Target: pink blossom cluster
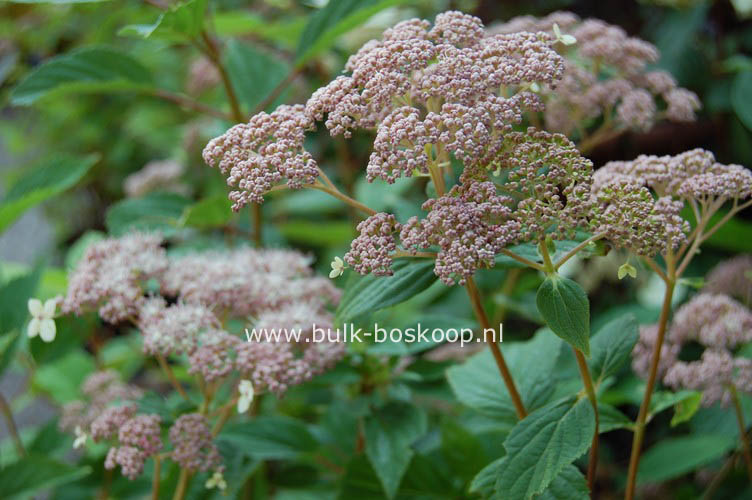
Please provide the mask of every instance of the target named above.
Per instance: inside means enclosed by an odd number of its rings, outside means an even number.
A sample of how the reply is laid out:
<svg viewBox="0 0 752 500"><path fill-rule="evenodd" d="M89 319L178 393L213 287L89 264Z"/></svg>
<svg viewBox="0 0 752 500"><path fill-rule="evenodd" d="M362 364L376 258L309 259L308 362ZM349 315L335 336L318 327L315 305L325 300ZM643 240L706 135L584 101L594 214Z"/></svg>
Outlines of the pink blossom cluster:
<svg viewBox="0 0 752 500"><path fill-rule="evenodd" d="M596 197L599 213L593 220L594 232L605 233L607 238L614 246L627 249L639 255L650 256L657 254L664 254L670 249L676 249L687 240L690 224L679 216L684 204L666 196L655 199L649 190L634 179L617 177L598 191Z"/></svg>
<svg viewBox="0 0 752 500"><path fill-rule="evenodd" d="M413 217L402 227L400 238L406 249L411 252L435 246L439 247L434 271L444 283L451 285L457 282L463 285L480 267L493 267L496 253L519 238L520 223L513 219L509 206L511 198L497 194L496 187L492 182L478 180L486 174L465 170L458 185L454 186L447 194L439 198L427 200L422 207L429 213L423 220Z"/></svg>
<svg viewBox="0 0 752 500"><path fill-rule="evenodd" d="M554 134L529 128L527 133L514 132L507 136L505 152L497 157L496 164L508 172L506 181L503 186L504 191L519 199L514 208L514 219L521 225L520 239L527 241L542 241L548 236L560 239L573 237L576 230L588 227L593 208L593 199L591 192L592 162L580 155L574 144L561 134Z"/></svg>
<svg viewBox="0 0 752 500"><path fill-rule="evenodd" d="M67 294L62 304L62 312L80 314L86 310L98 309L99 315L108 322L115 323L134 317L137 313L144 300L144 291L147 281L160 275L169 267L166 253L162 246L162 238L157 235L136 233L120 238L109 238L90 245L70 276Z"/></svg>
<svg viewBox="0 0 752 500"><path fill-rule="evenodd" d="M197 471L222 470L222 458L214 442L206 417L198 413L189 413L179 417L169 430L169 438L173 448L170 457L184 469L191 471Z"/></svg>
<svg viewBox="0 0 752 500"><path fill-rule="evenodd" d="M241 317L252 316L257 317L265 311L300 302L308 302L321 305L339 302L340 292L328 279L313 275L310 265L311 258L299 252L289 250L271 249L260 250L245 248L226 252L212 251L189 254L172 259L170 265L162 277L162 290L165 295L174 297L185 303L202 305L211 308L217 316Z"/></svg>
<svg viewBox="0 0 752 500"><path fill-rule="evenodd" d="M646 131L658 120L664 118L678 122L693 121L701 102L693 92L679 87L671 75L664 71L647 69L648 65L657 61L660 54L653 45L635 37L629 37L623 29L596 19L581 19L570 12L556 12L542 18L527 16L515 18L504 24L490 27L488 31L491 35L499 33L540 32L553 33L556 24L562 32L575 37L577 43L570 45L559 43L555 45L565 58L565 69L561 81L556 87L542 90L546 106L544 117L547 129L571 135L584 120L587 124L601 117L614 121L617 127Z"/></svg>
<svg viewBox="0 0 752 500"><path fill-rule="evenodd" d="M392 214L378 213L359 223L356 230L361 234L351 243L350 251L344 256L344 260L352 269L361 274L367 274L371 273L378 276L392 275L392 255L396 249L395 233L399 233L401 226Z"/></svg>
<svg viewBox="0 0 752 500"><path fill-rule="evenodd" d="M467 165L481 165L499 151L510 125L520 123L525 109L542 110L538 97L524 89L536 82L554 84L563 72L563 61L551 47L552 38L544 34L522 33L486 37L480 19L454 11L438 15L432 29L426 21L412 20L403 22L385 32L381 40L369 42L349 60L346 66L349 76L342 76L315 92L306 104L306 112L316 121L326 119L326 125L332 135L350 136L354 128L376 129L376 138L367 169L369 181L379 177L391 183L401 176L410 176L414 171L427 172L427 167L438 155L450 152Z"/></svg>
<svg viewBox="0 0 752 500"><path fill-rule="evenodd" d="M203 152L203 158L207 164L218 167L221 172L228 175L227 184L235 188L230 194L234 210L238 210L249 203L262 203L264 194L276 184L285 179L289 187L295 189L314 182L318 174L318 167L314 159L303 147L305 132L313 127L313 122L304 111L302 105L289 106L283 105L270 114L262 112L252 117L248 123L237 124L220 136L213 139L208 143Z"/></svg>
<svg viewBox="0 0 752 500"><path fill-rule="evenodd" d="M706 277L704 291L716 294L725 294L740 300L748 306L752 305L752 255L745 254L733 257L720 263L710 271Z"/></svg>
<svg viewBox="0 0 752 500"><path fill-rule="evenodd" d="M135 412L135 406L132 402L141 397L142 391L137 387L124 383L116 372L109 370L94 372L85 379L82 385L83 400L77 400L66 403L63 407L59 425L62 430L71 431L78 427L87 433L94 433L96 428L97 435L107 435L109 428L105 422L99 419L108 414L107 423L119 418L117 415L131 417ZM98 425L93 424L99 420ZM115 425L115 429L120 425Z"/></svg>
<svg viewBox="0 0 752 500"><path fill-rule="evenodd" d="M726 295L701 293L678 309L669 329L662 349L658 374L665 384L675 389L699 390L703 392L702 405L709 406L719 401L725 406L730 402L732 385L740 391L752 393L752 360L734 356L734 349L740 345L752 341L752 311ZM657 324L640 328L640 339L633 352L633 369L642 377L646 378L657 334ZM681 346L694 341L705 348L700 359L693 361L680 360Z"/></svg>
<svg viewBox="0 0 752 500"><path fill-rule="evenodd" d="M344 345L336 342L311 343L288 341L270 342L244 339L227 331L225 325L229 318L245 321L249 329L255 328L260 332L298 329L308 336L314 324L322 329L332 328L333 318L327 307L338 302L341 293L328 279L315 276L310 268L311 258L295 251L244 248L226 252L212 251L167 258L162 247L162 238L137 235L107 240L88 251L74 272L73 286L92 282L95 263L101 272L117 270L128 262L133 266L122 271L139 277L141 259L124 252L101 251L101 247L120 249L124 247L135 253L134 243L147 241L146 253L159 252L161 266L149 268L148 276L158 283L161 295L148 295L141 286L133 285L126 311L117 310L112 303L105 318L109 321L132 320L142 333L144 350L147 354L163 356L186 356L189 373L199 375L207 382L225 378L234 371L252 376L257 391L268 389L280 395L290 386L302 383L328 369L344 355ZM111 399L97 405L85 423L85 429L103 411ZM70 309L79 312L101 303L101 299L90 299ZM103 297L112 297L115 293L106 290L96 292ZM81 293L69 289L69 298L78 299ZM82 403L71 409L82 411L87 407Z"/></svg>
<svg viewBox="0 0 752 500"><path fill-rule="evenodd" d="M718 163L712 153L701 149L695 149L673 156L660 156L642 155L632 161L616 161L607 163L593 174L593 191L598 201L600 212L594 224L597 232L606 232L611 242L642 255L664 254L669 248L676 249L686 241L689 225L678 215L686 201L696 207L701 206L713 212L727 201L748 198L752 193L752 172L740 165L726 165Z"/></svg>
<svg viewBox="0 0 752 500"><path fill-rule="evenodd" d="M144 464L147 458L156 454L162 449L161 428L160 430L161 419L157 414L135 416L122 423L118 432L118 440L120 445L111 447L107 454L104 465L106 469L113 469L120 464L123 475L132 480L139 476L143 472Z"/></svg>
<svg viewBox="0 0 752 500"><path fill-rule="evenodd" d="M651 189L659 196L671 196L706 203L721 203L728 200L749 198L752 194L752 172L740 165L725 165L717 162L712 152L701 149L694 149L674 156L663 156L641 155L631 161L616 161L607 163L594 174L593 185L597 189L617 178L630 178Z"/></svg>

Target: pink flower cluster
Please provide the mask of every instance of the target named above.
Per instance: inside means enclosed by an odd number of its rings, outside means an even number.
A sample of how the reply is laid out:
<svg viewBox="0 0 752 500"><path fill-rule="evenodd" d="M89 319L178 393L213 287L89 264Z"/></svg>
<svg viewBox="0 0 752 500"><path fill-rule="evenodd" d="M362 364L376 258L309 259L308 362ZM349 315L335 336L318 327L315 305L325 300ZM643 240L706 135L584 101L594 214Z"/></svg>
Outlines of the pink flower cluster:
<svg viewBox="0 0 752 500"><path fill-rule="evenodd" d="M712 153L701 149L696 149L674 156L659 156L642 155L632 161L616 161L607 163L593 175L593 191L597 198L601 212L596 222L596 232L606 232L610 241L618 246L630 249L641 255L663 254L670 248L676 249L686 241L689 225L678 215L685 203L705 207L712 213L728 200L740 200L752 196L752 172L740 165L724 165L717 162Z"/></svg>
<svg viewBox="0 0 752 500"><path fill-rule="evenodd" d="M437 154L449 151L468 165L481 165L499 151L510 125L521 122L523 110L542 110L537 96L524 90L527 85L538 82L553 84L561 77L564 62L551 47L551 37L543 34L522 33L486 37L480 19L458 12L447 12L437 16L433 29L426 21L412 20L403 22L385 32L381 40L369 42L347 62L346 69L352 75L339 77L313 94L306 105L306 113L317 121L326 118L326 125L332 135L349 136L354 128L376 129L377 135L367 169L369 181L379 177L391 183L398 177L412 175L414 170L425 172ZM499 96L503 88L507 97Z"/></svg>
<svg viewBox="0 0 752 500"><path fill-rule="evenodd" d="M496 164L508 171L507 180L503 187L504 191L519 199L514 210L514 218L521 225L520 239L527 241L542 241L548 236L560 239L573 237L576 229L587 229L593 208L591 190L592 162L580 155L574 144L561 134L553 134L531 128L525 133L516 132L508 135L506 151L497 157Z"/></svg>
<svg viewBox="0 0 752 500"><path fill-rule="evenodd" d="M617 127L644 131L650 128L654 122L664 117L676 122L693 121L701 103L694 93L678 87L672 76L664 71L648 71L647 66L659 59L659 51L648 42L629 36L620 28L596 19L581 20L574 14L567 12L556 12L542 18L527 16L515 18L504 24L490 27L489 34L503 33L536 32L553 33L553 27L556 23L562 31L576 38L576 44L569 46L562 44L555 45L565 58L565 69L561 81L555 89L548 88L543 91L546 107L544 117L547 129L571 135L583 121L593 121L600 117L615 120Z"/></svg>
<svg viewBox="0 0 752 500"><path fill-rule="evenodd" d="M80 314L85 310L98 309L99 315L108 322L116 323L135 316L144 300L144 291L147 280L160 276L169 267L165 250L161 247L162 238L157 235L135 233L121 238L109 238L91 245L70 275L67 295L62 304L62 312Z"/></svg>
<svg viewBox="0 0 752 500"><path fill-rule="evenodd" d="M752 311L728 296L703 293L696 296L678 310L671 325L662 349L659 368L659 375L665 384L675 389L687 389L703 391L702 405L709 406L719 401L725 406L730 402L731 394L728 388L732 385L742 392L752 393L752 360L741 357L734 357L733 350L740 345L752 341ZM633 352L633 368L641 377L646 377L656 339L657 324L641 328L640 339ZM693 361L683 361L679 359L681 347L690 342L695 342L705 347L700 359Z"/></svg>
<svg viewBox="0 0 752 500"><path fill-rule="evenodd" d="M752 255L745 254L734 257L720 263L710 271L706 277L706 281L704 290L710 293L721 294L725 294L740 300L748 306L752 305Z"/></svg>
<svg viewBox="0 0 752 500"><path fill-rule="evenodd" d="M303 146L305 131L313 128L313 122L303 111L303 105L288 106L284 105L270 114L262 112L252 117L247 124L237 124L222 135L211 140L203 150L203 158L207 164L218 167L223 174L228 174L227 184L236 188L230 194L230 199L234 202L233 209L237 211L248 203L263 203L263 194L285 178L289 187L295 189L314 182L319 173L316 162Z"/></svg>
<svg viewBox="0 0 752 500"><path fill-rule="evenodd" d="M156 454L162 449L161 431L160 427L161 419L158 415L151 414L149 415L139 415L131 418L122 423L118 432L118 440L121 446L114 446L109 449L104 465L106 469L113 469L120 464L123 475L133 480L143 472L144 464L147 458Z"/></svg>
<svg viewBox="0 0 752 500"><path fill-rule="evenodd" d="M392 214L378 213L359 223L357 229L360 234L356 239L352 241L350 250L344 257L344 261L359 274L367 274L371 273L378 276L387 276L393 274L391 267L392 263L392 254L396 249L395 233L399 233L401 226Z"/></svg>
<svg viewBox="0 0 752 500"><path fill-rule="evenodd" d="M131 403L140 398L143 392L138 388L122 382L118 374L111 370L94 372L85 379L82 386L82 393L86 399L73 401L65 404L63 408L59 424L60 428L67 431L72 431L78 426L85 432L94 434L96 428L97 435L105 435L110 432L104 421L94 425L103 415L109 415L107 422L112 422L119 415L125 415L129 418L135 411L135 406ZM112 406L117 402L120 406ZM120 427L118 423L114 428Z"/></svg>
<svg viewBox="0 0 752 500"><path fill-rule="evenodd" d="M439 247L434 271L444 283L451 285L457 282L464 284L480 267L493 267L496 253L519 238L520 224L512 218L512 211L508 206L512 199L497 194L495 185L491 182L478 180L479 173L465 170L459 184L455 186L444 196L426 201L422 207L429 213L423 220L413 217L402 228L400 238L405 247L412 252L435 245Z"/></svg>
<svg viewBox="0 0 752 500"><path fill-rule="evenodd" d="M314 276L310 267L310 258L295 251L243 249L226 252L215 251L185 255L168 259L161 247L162 238L136 235L95 244L88 251L74 272L73 286L94 282L93 269L125 272L134 277L145 275L141 263L146 257L127 259L132 253L108 251L113 247L135 253L135 243L147 241L146 254L159 252L160 266L150 266L148 276L159 283L161 295L147 296L140 282L132 284L126 311L116 310L114 302L109 302L105 319L109 321L132 320L143 334L143 346L146 353L159 356L186 355L189 373L199 375L208 382L224 378L234 371L251 377L258 392L265 389L281 394L290 386L302 383L333 366L344 354L344 344L328 342L319 343L255 340L247 341L225 330L224 324L228 318L250 321L247 327L262 332L298 329L308 336L313 326L332 329L333 319L327 307L338 302L340 293L327 278ZM95 296L79 303L81 293L78 287L68 292L71 310L82 312L117 294L103 287ZM88 419L85 428L108 405L103 403ZM122 270L127 261L132 266Z"/></svg>
<svg viewBox="0 0 752 500"><path fill-rule="evenodd" d="M140 170L128 176L124 182L124 188L125 192L128 197L139 197L156 190L165 190L173 192L182 192L186 190L187 186L179 182L184 173L184 165L173 160L163 160L161 161L152 161L148 163Z"/></svg>
<svg viewBox="0 0 752 500"><path fill-rule="evenodd" d="M183 468L192 471L197 471L222 470L222 458L213 440L206 417L198 413L190 413L180 416L169 430L169 438L173 448L171 458Z"/></svg>

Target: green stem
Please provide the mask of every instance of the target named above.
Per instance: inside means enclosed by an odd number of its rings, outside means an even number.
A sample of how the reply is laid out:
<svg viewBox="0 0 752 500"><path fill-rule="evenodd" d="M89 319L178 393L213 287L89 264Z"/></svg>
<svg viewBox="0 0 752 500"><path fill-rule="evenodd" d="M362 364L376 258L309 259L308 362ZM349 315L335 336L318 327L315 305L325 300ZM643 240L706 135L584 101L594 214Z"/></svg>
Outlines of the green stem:
<svg viewBox="0 0 752 500"><path fill-rule="evenodd" d="M652 394L656 381L660 357L668 322L675 283L675 275L672 264L668 261L669 279L666 283L666 288L659 320L658 334L652 355L648 378L644 396L635 425L628 475L625 500L634 500L637 472L640 456Z"/></svg>
<svg viewBox="0 0 752 500"><path fill-rule="evenodd" d="M752 453L747 435L745 422L743 412L736 387L730 383L729 388L732 398L739 428L740 437L742 444L743 455L747 466L747 471L751 482L752 482Z"/></svg>
<svg viewBox="0 0 752 500"><path fill-rule="evenodd" d="M489 341L485 334L487 330L496 331L491 326L482 304L482 301L477 287L472 277L468 278L465 286L476 316L484 332L484 337L488 344L503 380L513 402L518 418L522 419L526 417L527 413L510 371L500 350L496 341L495 333Z"/></svg>
<svg viewBox="0 0 752 500"><path fill-rule="evenodd" d="M308 186L308 187L325 192L349 205L362 211L370 215L376 215L376 211L357 201L338 190L317 182Z"/></svg>
<svg viewBox="0 0 752 500"><path fill-rule="evenodd" d="M173 500L184 500L190 480L192 475L190 471L186 469L181 469L176 489L173 496Z"/></svg>
<svg viewBox="0 0 752 500"><path fill-rule="evenodd" d="M579 244L569 252L560 259L553 267L557 270L565 263L588 245L593 242L603 238L606 236L606 233L598 233L585 240Z"/></svg>
<svg viewBox="0 0 752 500"><path fill-rule="evenodd" d="M588 369L587 363L582 353L577 349L573 347L574 352L586 392L594 411L595 425L595 430L592 441L587 474L588 485L592 495L594 490L594 486L596 475L598 457L599 441L599 415L595 390L593 382Z"/></svg>
<svg viewBox="0 0 752 500"><path fill-rule="evenodd" d="M187 394L183 388L178 381L169 365L166 360L162 354L157 354L156 357L160 366L166 375L170 382L176 390L184 399L189 400Z"/></svg>
<svg viewBox="0 0 752 500"><path fill-rule="evenodd" d="M22 441L20 438L13 416L11 407L3 395L0 392L0 413L2 413L5 420L7 429L12 439L18 455L21 457L27 455Z"/></svg>
<svg viewBox="0 0 752 500"><path fill-rule="evenodd" d="M152 500L158 500L159 498L160 477L161 471L161 458L157 455L153 456L154 464L154 473L152 481L152 491L151 496Z"/></svg>

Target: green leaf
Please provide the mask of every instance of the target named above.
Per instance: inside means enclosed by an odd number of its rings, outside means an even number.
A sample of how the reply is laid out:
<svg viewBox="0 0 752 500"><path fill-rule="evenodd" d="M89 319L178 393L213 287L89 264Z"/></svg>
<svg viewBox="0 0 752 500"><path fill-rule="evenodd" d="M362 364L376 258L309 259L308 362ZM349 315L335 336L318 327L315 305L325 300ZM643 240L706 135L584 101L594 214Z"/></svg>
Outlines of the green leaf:
<svg viewBox="0 0 752 500"><path fill-rule="evenodd" d="M416 406L406 403L391 402L384 406L374 411L365 421L364 429L366 454L382 484L388 498L393 498L396 493L402 478L408 467L413 455L410 445L425 433L427 428L427 421L425 413Z"/></svg>
<svg viewBox="0 0 752 500"><path fill-rule="evenodd" d="M30 315L27 305L28 299L34 296L37 290L42 272L42 267L36 267L28 274L16 277L3 284L0 288L0 335L22 327Z"/></svg>
<svg viewBox="0 0 752 500"><path fill-rule="evenodd" d="M30 171L13 184L0 204L0 233L9 226L28 209L74 186L89 170L98 160L98 155L90 155L83 157L76 157L64 155L58 155Z"/></svg>
<svg viewBox="0 0 752 500"><path fill-rule="evenodd" d="M576 466L570 464L566 466L554 479L549 486L541 495L536 497L536 500L586 500L590 498L590 494L585 477Z"/></svg>
<svg viewBox="0 0 752 500"><path fill-rule="evenodd" d="M478 494L483 498L490 498L494 495L496 480L500 474L504 456L493 461L482 469L473 479L469 488L469 492Z"/></svg>
<svg viewBox="0 0 752 500"><path fill-rule="evenodd" d="M255 109L289 74L291 70L288 64L281 59L270 54L250 44L231 39L227 46L225 63L230 80L242 104L249 110ZM284 97L280 95L279 100ZM274 103L269 107L274 107Z"/></svg>
<svg viewBox="0 0 752 500"><path fill-rule="evenodd" d="M331 47L339 36L355 28L366 21L372 16L382 10L397 5L411 3L411 0L330 0L326 6L311 16L299 41L296 56L296 66L300 67L312 58Z"/></svg>
<svg viewBox="0 0 752 500"><path fill-rule="evenodd" d="M731 102L735 113L748 129L752 130L752 103L749 98L752 91L752 71L745 71L738 74L734 79L731 90Z"/></svg>
<svg viewBox="0 0 752 500"><path fill-rule="evenodd" d="M546 499L551 500L585 500L589 498L589 492L585 478L576 466L569 464L561 471L542 494L536 497L536 500ZM470 492L480 494L482 498L506 498L502 495L494 496L496 479L501 473L504 457L501 457L488 465L478 473L471 483Z"/></svg>
<svg viewBox="0 0 752 500"><path fill-rule="evenodd" d="M259 416L250 421L227 425L217 437L219 441L231 441L235 446L243 448L249 456L260 460L275 459L289 459L294 458L303 453L315 451L317 442L304 423L293 418L281 415L273 416Z"/></svg>
<svg viewBox="0 0 752 500"><path fill-rule="evenodd" d="M26 334L19 329L15 334L8 335L0 337L0 375L1 377L14 359L15 354L18 350Z"/></svg>
<svg viewBox="0 0 752 500"><path fill-rule="evenodd" d="M170 7L167 11L163 12L152 25L128 25L119 30L118 34L122 36L131 36L143 38L151 38L175 41L188 40L198 36L203 29L207 10L208 0L189 0Z"/></svg>
<svg viewBox="0 0 752 500"><path fill-rule="evenodd" d="M595 429L593 408L587 398L568 398L550 404L531 413L514 427L504 443L507 454L504 458L497 481L496 489L511 498L528 499L544 491L564 468L585 453L590 445Z"/></svg>
<svg viewBox="0 0 752 500"><path fill-rule="evenodd" d="M554 381L551 376L561 351L562 342L547 329L541 329L532 340L524 342L502 343L501 347L526 409L531 411L546 405L554 390ZM485 350L469 358L464 364L450 368L447 372L447 378L454 393L460 402L486 415L514 425L517 421L515 409L492 356L489 350Z"/></svg>
<svg viewBox="0 0 752 500"><path fill-rule="evenodd" d="M74 467L42 455L30 455L0 470L0 482L3 498L22 497L29 498L35 493L79 479L91 473L91 468L87 466L83 467Z"/></svg>
<svg viewBox="0 0 752 500"><path fill-rule="evenodd" d="M225 226L232 217L231 203L226 195L222 194L206 198L192 205L186 207L181 218L181 225L186 226L194 227L202 229Z"/></svg>
<svg viewBox="0 0 752 500"><path fill-rule="evenodd" d="M281 19L277 21L272 21L257 14L246 10L234 10L217 12L211 22L217 35L227 36L254 35L261 39L271 40L287 46L294 46L295 42L299 38L306 24L305 18L301 16Z"/></svg>
<svg viewBox="0 0 752 500"><path fill-rule="evenodd" d="M393 265L394 275L387 277L377 277L372 275L362 276L352 273L348 281L336 314L337 321L341 323L347 322L362 314L379 310L403 302L425 290L437 280L433 270L434 264L432 260L401 260Z"/></svg>
<svg viewBox="0 0 752 500"><path fill-rule="evenodd" d="M631 429L635 424L625 415L615 407L604 403L598 403L599 417L599 435L617 429Z"/></svg>
<svg viewBox="0 0 752 500"><path fill-rule="evenodd" d="M586 356L590 356L590 347L589 342L590 332L589 328L590 318L589 303L586 293L576 282L558 275L552 275L547 277L538 290L536 302L538 309L551 330L568 343L583 352Z"/></svg>
<svg viewBox="0 0 752 500"><path fill-rule="evenodd" d="M441 449L442 455L449 465L455 474L466 480L473 478L481 467L482 469L488 458L481 442L477 437L453 420L446 418L441 425Z"/></svg>
<svg viewBox="0 0 752 500"><path fill-rule="evenodd" d="M50 59L28 74L11 92L11 103L17 105L29 105L42 98L77 93L145 91L152 88L152 80L149 71L134 58L114 48L102 46L84 48Z"/></svg>
<svg viewBox="0 0 752 500"><path fill-rule="evenodd" d="M168 237L176 231L184 211L191 201L182 196L172 193L150 193L143 197L126 199L112 205L106 214L105 223L109 232L115 236L120 236L130 231L136 230L145 231L160 231Z"/></svg>
<svg viewBox="0 0 752 500"><path fill-rule="evenodd" d="M730 436L722 435L691 435L677 438L665 438L643 453L638 470L638 484L663 482L683 475L692 471L721 457L735 446L734 441Z"/></svg>
<svg viewBox="0 0 752 500"><path fill-rule="evenodd" d="M698 392L689 390L682 390L677 392L665 391L659 391L654 393L651 399L649 412L648 415L648 420L652 419L657 414L666 409L679 404L688 399L695 398Z"/></svg>
<svg viewBox="0 0 752 500"><path fill-rule="evenodd" d="M302 220L291 220L275 226L287 240L310 246L330 247L348 243L353 239L353 226L349 221L337 220L320 221Z"/></svg>
<svg viewBox="0 0 752 500"><path fill-rule="evenodd" d="M81 385L86 377L95 370L95 364L91 356L82 350L75 350L51 363L39 366L35 372L32 382L35 389L44 391L58 403L62 404L79 398Z"/></svg>
<svg viewBox="0 0 752 500"><path fill-rule="evenodd" d="M702 393L698 392L678 402L674 405L674 415L671 420L670 425L674 427L682 423L689 421L697 412L699 410L702 399Z"/></svg>
<svg viewBox="0 0 752 500"><path fill-rule="evenodd" d="M599 383L607 377L615 374L618 370L631 356L631 352L639 337L639 327L635 316L631 312L613 320L602 327L594 336L591 343L592 357L589 363L592 377Z"/></svg>

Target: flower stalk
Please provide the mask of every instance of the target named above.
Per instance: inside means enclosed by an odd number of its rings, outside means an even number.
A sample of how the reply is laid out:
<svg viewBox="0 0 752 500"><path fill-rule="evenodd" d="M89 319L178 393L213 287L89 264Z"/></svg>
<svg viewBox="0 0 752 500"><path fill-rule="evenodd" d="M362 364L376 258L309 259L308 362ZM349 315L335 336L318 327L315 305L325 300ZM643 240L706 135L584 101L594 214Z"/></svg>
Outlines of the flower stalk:
<svg viewBox="0 0 752 500"><path fill-rule="evenodd" d="M669 266L670 275L666 285L663 303L660 315L657 338L651 361L647 383L635 426L629 467L628 472L627 487L625 495L625 500L633 500L635 492L637 472L651 399L657 376L661 351L663 345L668 322L675 283L672 266Z"/></svg>
<svg viewBox="0 0 752 500"><path fill-rule="evenodd" d="M747 434L745 421L741 404L736 386L733 384L729 384L729 390L731 394L733 404L739 429L739 433L742 446L742 450L747 469L747 472L750 480L752 483L752 453L748 436Z"/></svg>

